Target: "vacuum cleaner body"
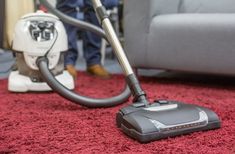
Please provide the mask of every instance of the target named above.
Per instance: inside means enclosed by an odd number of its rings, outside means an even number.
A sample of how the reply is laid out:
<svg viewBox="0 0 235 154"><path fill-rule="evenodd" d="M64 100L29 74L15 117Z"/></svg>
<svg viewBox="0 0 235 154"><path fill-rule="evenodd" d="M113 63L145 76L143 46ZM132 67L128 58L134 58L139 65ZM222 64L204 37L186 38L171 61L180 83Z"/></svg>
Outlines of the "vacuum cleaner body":
<svg viewBox="0 0 235 154"><path fill-rule="evenodd" d="M64 26L60 20L56 16L38 11L39 12L29 14L22 17L17 23L15 28L15 32L12 44L12 47L15 53L16 57L17 70L11 72L9 78L8 83L8 87L9 91L16 92L39 91L49 91L52 89L44 82L38 67L36 61L39 57L46 56L48 59L48 63L49 68L57 80L62 84L69 89L74 89L74 81L71 75L66 71L64 71L64 54L68 49L67 41L67 37Z"/></svg>
<svg viewBox="0 0 235 154"><path fill-rule="evenodd" d="M220 122L218 117L215 113L210 110L206 108L200 107L195 105L185 104L173 101L167 101L158 101L154 103L147 107L138 107L134 105L131 105L120 110L118 114L116 119L117 125L124 133L140 142L148 142L165 138L191 133L191 132L207 130L220 128Z"/></svg>

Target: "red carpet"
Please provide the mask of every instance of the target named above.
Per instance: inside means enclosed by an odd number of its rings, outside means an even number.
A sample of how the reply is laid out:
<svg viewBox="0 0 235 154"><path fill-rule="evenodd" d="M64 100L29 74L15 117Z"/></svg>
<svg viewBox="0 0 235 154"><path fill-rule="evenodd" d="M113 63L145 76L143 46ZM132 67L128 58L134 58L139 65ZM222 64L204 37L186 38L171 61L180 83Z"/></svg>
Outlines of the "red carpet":
<svg viewBox="0 0 235 154"><path fill-rule="evenodd" d="M83 154L92 153L140 153L144 154L151 153L173 154L177 153L214 154L230 154L235 153L235 80L233 79L205 79L177 78L167 78L163 77L153 78L142 77L141 80L143 87L148 93L149 99L160 98L166 98L201 105L209 108L215 111L220 117L222 121L222 128L217 130L194 133L189 135L157 141L147 144L141 144L129 138L116 128L115 123L115 115L119 108L128 104L106 109L89 109L73 104L54 93L35 94L12 94L7 91L7 80L0 81L0 153L85 153ZM84 73L80 73L77 83L77 90L87 95L99 97L110 96L117 93L123 87L123 80L122 76L114 76L111 80L105 81L88 77Z"/></svg>

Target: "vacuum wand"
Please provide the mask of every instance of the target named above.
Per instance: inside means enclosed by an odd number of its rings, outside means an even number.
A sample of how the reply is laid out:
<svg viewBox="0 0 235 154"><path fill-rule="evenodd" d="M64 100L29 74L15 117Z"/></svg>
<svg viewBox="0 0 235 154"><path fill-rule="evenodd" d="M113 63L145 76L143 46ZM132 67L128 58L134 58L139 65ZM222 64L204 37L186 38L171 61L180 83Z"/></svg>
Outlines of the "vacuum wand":
<svg viewBox="0 0 235 154"><path fill-rule="evenodd" d="M99 20L106 34L108 40L110 44L114 50L116 56L126 76L127 83L129 86L134 97L134 103L138 104L141 106L147 106L150 104L149 103L146 98L146 94L142 89L136 76L134 73L132 68L129 62L122 46L117 36L109 19L109 16L106 11L105 6L104 8L100 0L92 0L93 6Z"/></svg>

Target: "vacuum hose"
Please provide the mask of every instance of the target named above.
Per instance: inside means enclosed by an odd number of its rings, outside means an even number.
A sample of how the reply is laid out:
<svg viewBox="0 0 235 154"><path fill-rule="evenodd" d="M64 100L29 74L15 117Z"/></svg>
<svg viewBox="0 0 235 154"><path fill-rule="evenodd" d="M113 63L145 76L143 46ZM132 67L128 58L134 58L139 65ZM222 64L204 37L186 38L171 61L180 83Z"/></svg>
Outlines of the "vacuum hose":
<svg viewBox="0 0 235 154"><path fill-rule="evenodd" d="M116 96L110 98L102 99L96 99L83 96L80 95L71 91L57 81L50 71L48 65L48 59L45 57L41 57L37 60L37 64L42 75L44 79L51 88L60 95L65 98L66 98L76 104L82 105L91 108L110 107L118 105L123 103L127 101L131 94L129 87L126 84L126 88L122 91L122 93ZM62 21L72 25L80 28L81 29L90 31L106 39L106 35L104 31L100 28L89 23L77 20L64 14L58 10L56 9L47 2L47 0L40 0L40 3L44 5L50 12L54 14L62 20Z"/></svg>
<svg viewBox="0 0 235 154"><path fill-rule="evenodd" d="M51 72L49 71L48 66L48 60L46 57L42 57L37 60L37 64L42 75L44 79L51 88L60 95L65 98L75 103L76 104L82 105L91 108L110 107L115 106L121 104L127 101L127 100L130 96L130 91L128 87L126 86L125 90L119 95L111 98L101 99L95 99L79 95L78 94L71 91L65 87L55 79Z"/></svg>

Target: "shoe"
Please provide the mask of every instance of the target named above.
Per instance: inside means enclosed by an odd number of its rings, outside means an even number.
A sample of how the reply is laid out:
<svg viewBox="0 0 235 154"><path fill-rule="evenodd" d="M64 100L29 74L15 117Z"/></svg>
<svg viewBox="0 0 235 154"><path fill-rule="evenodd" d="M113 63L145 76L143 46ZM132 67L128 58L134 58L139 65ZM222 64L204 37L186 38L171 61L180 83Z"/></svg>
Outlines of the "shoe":
<svg viewBox="0 0 235 154"><path fill-rule="evenodd" d="M87 72L92 75L105 79L109 79L111 76L107 70L102 66L98 64L90 66L87 68Z"/></svg>
<svg viewBox="0 0 235 154"><path fill-rule="evenodd" d="M68 65L67 64L66 69L73 78L75 81L77 78L77 72L76 68L72 65Z"/></svg>

